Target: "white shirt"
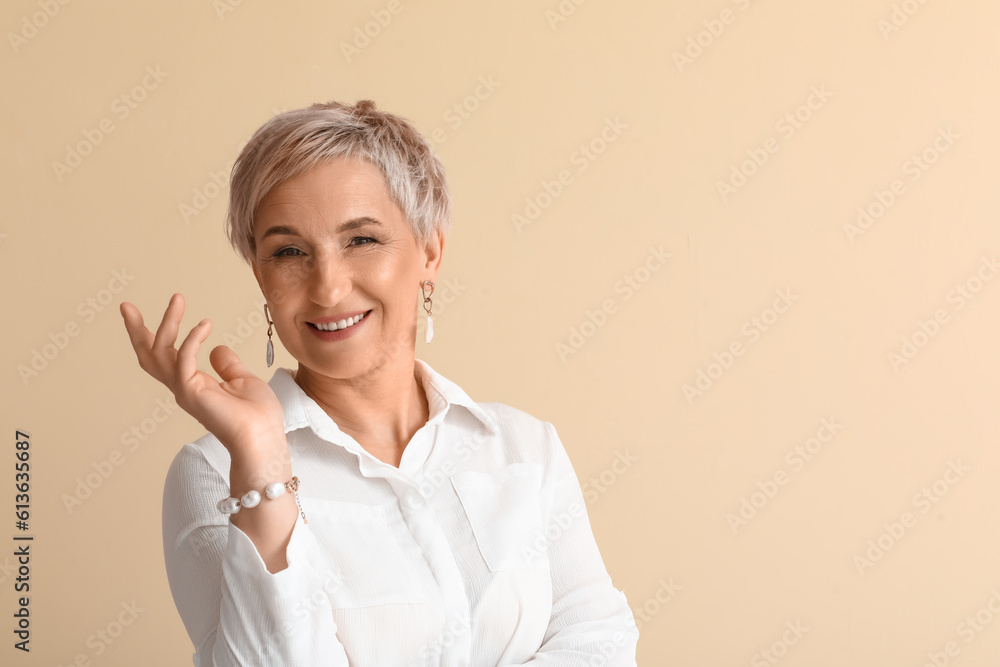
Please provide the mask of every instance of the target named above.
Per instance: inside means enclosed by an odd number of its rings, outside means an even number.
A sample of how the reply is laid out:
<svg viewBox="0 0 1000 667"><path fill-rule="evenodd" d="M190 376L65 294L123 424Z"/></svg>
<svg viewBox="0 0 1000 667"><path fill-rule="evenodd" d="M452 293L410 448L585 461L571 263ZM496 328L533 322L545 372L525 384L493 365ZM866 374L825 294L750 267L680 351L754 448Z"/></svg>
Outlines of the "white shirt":
<svg viewBox="0 0 1000 667"><path fill-rule="evenodd" d="M299 497L308 523L298 516L286 551L287 569L270 574L251 540L216 508L219 500L229 496L229 453L211 433L181 448L167 474L164 491L163 532L166 569L173 598L194 645L196 667L251 665L275 667L348 666L409 667L584 666L634 666L638 630L624 594L614 587L595 543L578 480L554 426L501 403L475 403L457 386L417 359L415 371L426 392L430 417L406 446L398 469L374 457L347 434L296 383L290 369L278 368L269 383L283 406L293 474L300 479Z"/></svg>

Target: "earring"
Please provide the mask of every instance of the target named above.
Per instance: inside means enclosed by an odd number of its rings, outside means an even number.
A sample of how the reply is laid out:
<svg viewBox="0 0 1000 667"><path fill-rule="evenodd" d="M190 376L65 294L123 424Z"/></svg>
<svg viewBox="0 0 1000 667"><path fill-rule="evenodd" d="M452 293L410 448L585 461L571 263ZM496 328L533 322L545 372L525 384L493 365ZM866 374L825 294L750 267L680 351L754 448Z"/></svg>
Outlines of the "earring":
<svg viewBox="0 0 1000 667"><path fill-rule="evenodd" d="M269 327L267 332L268 338L266 349L266 362L268 367L272 366L274 358L274 352L272 340L271 340L273 328L273 322L270 318L267 304L265 302L264 306L265 318L269 325Z"/></svg>
<svg viewBox="0 0 1000 667"><path fill-rule="evenodd" d="M422 292L424 299L423 306L427 314L426 343L430 343L433 337L432 300L432 296L434 288L434 283L428 280L421 283Z"/></svg>

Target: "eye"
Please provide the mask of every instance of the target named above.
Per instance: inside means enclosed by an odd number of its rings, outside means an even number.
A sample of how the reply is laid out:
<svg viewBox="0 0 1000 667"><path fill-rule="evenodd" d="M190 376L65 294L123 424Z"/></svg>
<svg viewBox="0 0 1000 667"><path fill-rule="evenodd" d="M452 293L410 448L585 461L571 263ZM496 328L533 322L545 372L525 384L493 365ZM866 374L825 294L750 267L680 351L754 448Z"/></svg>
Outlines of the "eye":
<svg viewBox="0 0 1000 667"><path fill-rule="evenodd" d="M287 257L299 255L304 254L298 248L292 247L285 247L273 253L272 257Z"/></svg>
<svg viewBox="0 0 1000 667"><path fill-rule="evenodd" d="M350 240L350 245L367 245L378 242L378 240L372 237L355 237Z"/></svg>

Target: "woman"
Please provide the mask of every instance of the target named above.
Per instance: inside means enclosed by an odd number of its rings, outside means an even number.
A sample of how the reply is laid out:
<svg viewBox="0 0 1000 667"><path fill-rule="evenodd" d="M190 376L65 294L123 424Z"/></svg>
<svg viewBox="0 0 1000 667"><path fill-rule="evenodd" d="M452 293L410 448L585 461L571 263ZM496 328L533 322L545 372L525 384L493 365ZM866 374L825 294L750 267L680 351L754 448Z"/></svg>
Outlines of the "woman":
<svg viewBox="0 0 1000 667"><path fill-rule="evenodd" d="M553 426L506 405L477 402L414 355L418 306L427 311L427 340L431 340L433 296L449 220L449 198L443 166L411 124L364 101L354 106L330 103L280 114L255 133L233 167L228 229L231 242L250 265L265 298L270 366L272 332L299 363L296 371L279 368L267 384L248 370L230 347L214 347L209 360L223 382L197 369L196 354L212 328L205 318L175 347L185 302L174 294L154 337L135 305L123 303L120 310L141 367L172 390L179 405L203 424L209 433L180 450L166 476L163 512L164 556L173 597L195 647L194 665L342 666L351 665L634 665L638 632L624 595L613 586L594 541L578 480Z"/></svg>

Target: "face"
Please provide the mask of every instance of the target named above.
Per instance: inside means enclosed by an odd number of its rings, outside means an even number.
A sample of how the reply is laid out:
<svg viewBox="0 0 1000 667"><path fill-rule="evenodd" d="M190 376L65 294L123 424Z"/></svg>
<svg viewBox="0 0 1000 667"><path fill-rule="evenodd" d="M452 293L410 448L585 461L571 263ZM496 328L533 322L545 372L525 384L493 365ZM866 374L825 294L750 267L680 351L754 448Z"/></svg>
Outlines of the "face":
<svg viewBox="0 0 1000 667"><path fill-rule="evenodd" d="M356 378L370 373L387 361L387 350L396 352L393 357L413 358L421 281L436 279L444 241L436 233L425 247L418 243L401 209L391 200L380 170L366 161L336 159L309 169L273 188L258 205L254 230L257 253L253 267L281 342L307 374L342 379Z"/></svg>

